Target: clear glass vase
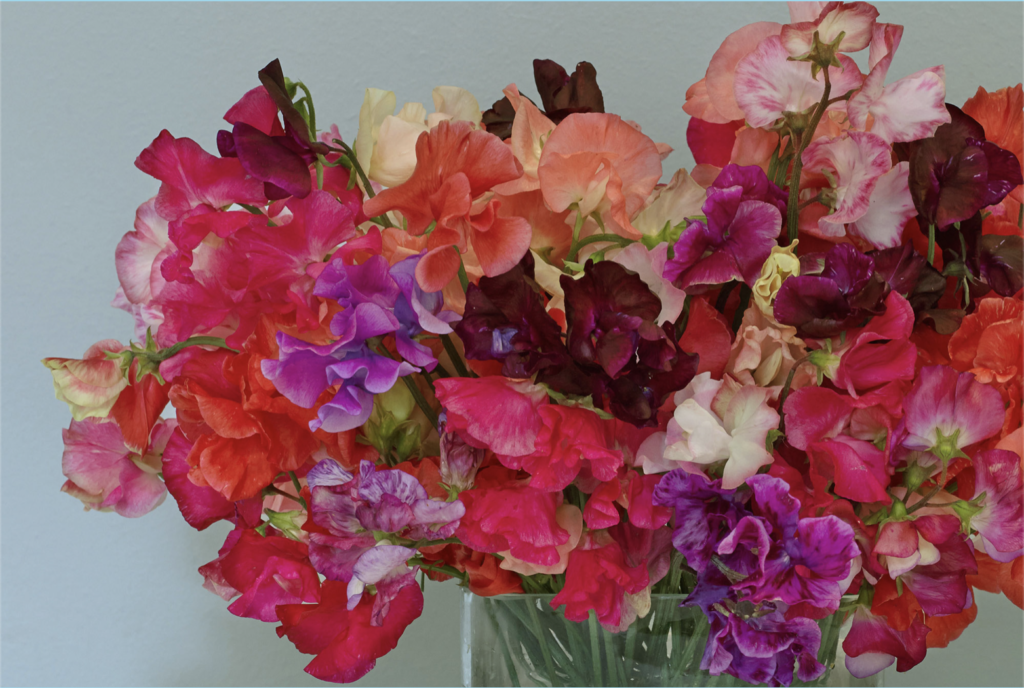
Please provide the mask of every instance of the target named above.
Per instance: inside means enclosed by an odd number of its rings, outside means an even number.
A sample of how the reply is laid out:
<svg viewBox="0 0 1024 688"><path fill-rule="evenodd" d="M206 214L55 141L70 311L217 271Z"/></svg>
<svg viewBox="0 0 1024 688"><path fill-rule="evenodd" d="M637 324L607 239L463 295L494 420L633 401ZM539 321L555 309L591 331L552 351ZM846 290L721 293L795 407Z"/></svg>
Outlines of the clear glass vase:
<svg viewBox="0 0 1024 688"><path fill-rule="evenodd" d="M594 616L583 624L570 621L549 605L553 596L524 594L482 597L466 593L463 604L462 638L463 686L742 686L751 685L727 675L711 676L699 668L707 639L708 623L699 608L679 607L685 595L653 595L650 612L623 632L611 633L602 628ZM822 645L819 659L827 668L823 677L808 685L795 680L793 686L882 686L882 673L866 679L855 679L846 670L841 646L842 632L838 616L822 620Z"/></svg>

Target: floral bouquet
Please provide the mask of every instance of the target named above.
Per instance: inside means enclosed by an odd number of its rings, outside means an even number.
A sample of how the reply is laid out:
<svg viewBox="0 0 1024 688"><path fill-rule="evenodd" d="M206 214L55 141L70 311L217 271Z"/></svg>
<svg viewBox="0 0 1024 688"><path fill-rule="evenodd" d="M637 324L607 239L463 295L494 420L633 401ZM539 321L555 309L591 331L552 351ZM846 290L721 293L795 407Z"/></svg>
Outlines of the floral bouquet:
<svg viewBox="0 0 1024 688"><path fill-rule="evenodd" d="M724 674L755 685L825 681L841 649L850 675L865 678L894 663L904 672L956 638L978 615L973 591L1003 592L1019 607L1022 602L1022 129L1022 85L947 104L942 66L889 77L904 27L880 22L869 3L791 3L792 24L753 23L729 35L686 96L687 142L698 165L661 182L670 148L645 136L638 124L605 112L594 66L582 61L571 74L550 60L534 61L539 104L511 85L487 112L462 88L437 87L432 111L367 88L354 138L319 127L311 91L272 61L226 115L214 155L163 130L135 163L161 184L116 248L117 305L135 318L134 342L100 341L78 359L44 359L74 419L64 434L64 490L92 509L142 517L171 495L190 526L233 525L221 549L199 572L232 614L268 622L312 660L305 671L327 681L352 682L368 672L422 612L425 582L453 579L476 595L538 598L498 625L523 624L528 641L500 644L511 680L518 681L513 653L529 650L531 677L542 684L643 683L639 664L659 665L665 686ZM565 635L544 631L536 613L557 610ZM675 652L655 653L657 633L674 634ZM848 55L867 49L866 74Z"/></svg>

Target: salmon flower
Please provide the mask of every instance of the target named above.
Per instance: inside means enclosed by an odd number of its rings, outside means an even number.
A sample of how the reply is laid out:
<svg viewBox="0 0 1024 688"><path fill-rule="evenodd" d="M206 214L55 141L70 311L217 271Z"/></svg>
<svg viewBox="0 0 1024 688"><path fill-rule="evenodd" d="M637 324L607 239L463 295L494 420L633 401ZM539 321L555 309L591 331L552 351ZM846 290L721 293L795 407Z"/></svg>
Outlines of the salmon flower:
<svg viewBox="0 0 1024 688"><path fill-rule="evenodd" d="M371 217L395 210L400 211L410 233L417 235L428 233L427 252L416 268L416 278L421 288L428 292L440 291L458 272L462 254L472 245L485 275L497 276L512 268L530 248L531 228L527 221L519 217L503 217L498 214L499 201L483 197L496 185L519 178L523 169L500 139L465 122L443 122L418 138L416 145L417 166L408 181L378 194L364 204L364 212Z"/></svg>
<svg viewBox="0 0 1024 688"><path fill-rule="evenodd" d="M537 172L545 202L555 212L565 211L575 204L582 216L598 215L609 230L619 235L638 239L640 234L630 221L643 207L662 174L661 160L656 143L617 116L599 113L570 114L553 132L544 146Z"/></svg>
<svg viewBox="0 0 1024 688"><path fill-rule="evenodd" d="M81 359L46 358L42 362L52 373L57 400L67 403L76 422L92 417L106 418L121 392L128 384L117 360L107 359L106 352L118 353L127 348L115 340L103 340L90 347Z"/></svg>

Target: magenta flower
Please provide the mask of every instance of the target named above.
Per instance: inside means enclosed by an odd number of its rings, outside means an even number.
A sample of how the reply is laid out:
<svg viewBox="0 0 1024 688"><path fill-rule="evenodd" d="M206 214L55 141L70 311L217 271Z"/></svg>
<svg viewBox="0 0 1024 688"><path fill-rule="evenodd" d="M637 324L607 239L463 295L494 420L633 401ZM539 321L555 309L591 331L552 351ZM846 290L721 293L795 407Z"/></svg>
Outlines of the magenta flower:
<svg viewBox="0 0 1024 688"><path fill-rule="evenodd" d="M930 366L922 369L913 387L904 400L905 417L895 432L904 448L933 454L944 462L963 455L963 449L997 434L1003 425L1005 410L999 393L993 388L977 382L971 373L958 373L947 366Z"/></svg>
<svg viewBox="0 0 1024 688"><path fill-rule="evenodd" d="M898 631L892 628L884 617L873 615L862 605L855 611L851 628L843 644L843 650L846 655L845 665L853 676L862 678L873 675L896 662L898 672L908 671L923 660L927 651L925 639L930 630L917 615L906 630Z"/></svg>
<svg viewBox="0 0 1024 688"><path fill-rule="evenodd" d="M997 561L1008 562L1024 554L1024 489L1020 457L1016 453L999 449L994 449L978 453L972 462L975 469L975 499L985 495L981 502L981 511L973 515L970 520L971 527L978 532L986 554Z"/></svg>
<svg viewBox="0 0 1024 688"><path fill-rule="evenodd" d="M685 290L693 291L692 287L721 284L735 279L752 286L760 275L760 271L779 235L786 206L786 195L771 182L760 168L728 165L707 190L707 199L702 208L708 219L691 221L674 246L674 258L666 262L663 276Z"/></svg>

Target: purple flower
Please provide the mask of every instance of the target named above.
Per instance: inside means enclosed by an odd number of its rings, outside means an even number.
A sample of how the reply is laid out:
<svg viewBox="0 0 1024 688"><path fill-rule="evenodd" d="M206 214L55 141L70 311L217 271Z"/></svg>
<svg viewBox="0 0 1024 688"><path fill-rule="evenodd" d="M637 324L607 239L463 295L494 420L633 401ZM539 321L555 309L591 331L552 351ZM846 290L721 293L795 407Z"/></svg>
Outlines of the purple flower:
<svg viewBox="0 0 1024 688"><path fill-rule="evenodd" d="M363 425L372 413L373 395L389 391L398 378L417 371L421 367L431 370L438 363L430 350L412 338L424 331L440 334L452 331L448 323L458 317L455 313L441 310L444 301L439 293L425 293L416 286L413 274L420 256L413 256L391 267L382 256L373 256L360 265L348 265L338 257L323 270L314 288L314 295L335 300L345 308L331 320L331 332L339 338L331 344L315 345L282 333L278 334L279 360L263 360L262 371L284 396L299 406L312 409L325 389L340 383L337 394L318 409L318 418L310 423L311 429L322 428L330 432L341 432ZM394 333L398 352L407 360L397 361L372 351L366 341Z"/></svg>
<svg viewBox="0 0 1024 688"><path fill-rule="evenodd" d="M821 633L815 621L792 614L793 604L823 615L836 610L851 572L851 562L860 555L851 526L833 516L800 519L800 505L784 481L763 473L747 479L750 490L723 490L718 482L677 469L665 475L655 491L654 503L675 508L676 531L672 542L698 574L697 585L683 604L701 607L712 625L702 667L715 675L726 672L748 682L790 685L797 662L800 681L814 680L824 669L816 660Z"/></svg>
<svg viewBox="0 0 1024 688"><path fill-rule="evenodd" d="M779 290L774 305L774 314L777 321L783 324L796 326L801 336L820 338L834 336L847 329L860 325L870 316L884 311L884 299L890 287L883 277L876 272L873 258L858 251L848 244L838 244L825 253L820 274L814 275L803 274L786 279Z"/></svg>
<svg viewBox="0 0 1024 688"><path fill-rule="evenodd" d="M973 515L970 522L972 528L978 532L986 553L996 561L1008 562L1024 554L1024 483L1020 459L1016 453L999 449L978 452L973 461L976 478L974 499L986 495L981 502L981 511Z"/></svg>
<svg viewBox="0 0 1024 688"><path fill-rule="evenodd" d="M454 533L466 509L460 501L446 502L430 498L421 484L412 476L400 470L378 470L371 461L362 461L358 477L352 477L332 460L323 460L308 473L311 492L311 519L330 534L312 533L310 537L310 559L317 571L329 579L348 582L348 608L354 608L367 584L377 586L373 618L382 620L391 598L408 583L414 573L405 563L416 553L415 549L394 543L397 538L432 541L445 539Z"/></svg>
<svg viewBox="0 0 1024 688"><path fill-rule="evenodd" d="M930 223L942 229L968 219L983 208L998 203L1014 188L1024 182L1020 164L1015 155L985 140L984 128L976 121L954 106L946 104L952 122L938 127L934 136L911 144L909 151L910 172L909 177L910 191L924 228Z"/></svg>
<svg viewBox="0 0 1024 688"><path fill-rule="evenodd" d="M762 265L769 255L782 227L782 219L786 209L786 195L770 181L760 168L727 165L707 190L707 199L702 207L707 221L695 220L690 222L674 246L674 257L666 263L663 276L683 289L693 292L701 291L707 285L723 284L735 279L752 286L759 276Z"/></svg>

